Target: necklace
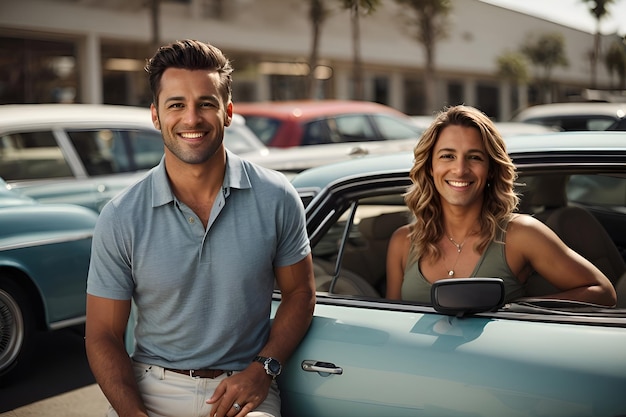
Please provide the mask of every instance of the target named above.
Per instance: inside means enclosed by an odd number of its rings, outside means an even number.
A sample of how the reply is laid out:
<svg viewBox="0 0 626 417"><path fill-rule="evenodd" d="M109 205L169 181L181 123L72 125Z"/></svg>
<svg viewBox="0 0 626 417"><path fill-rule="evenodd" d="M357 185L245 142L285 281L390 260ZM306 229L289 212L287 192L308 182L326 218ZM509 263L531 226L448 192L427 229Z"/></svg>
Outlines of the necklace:
<svg viewBox="0 0 626 417"><path fill-rule="evenodd" d="M448 277L453 277L455 273L454 269L455 269L464 245L466 241L467 237L464 239L462 243L457 243L452 237L448 236L448 238L453 245L457 248L457 254L456 258L452 267L448 272Z"/></svg>
<svg viewBox="0 0 626 417"><path fill-rule="evenodd" d="M461 243L460 244L456 242L453 238L448 236L448 238L451 242L457 249L457 250L459 254L462 250L462 248L465 243L466 239Z"/></svg>

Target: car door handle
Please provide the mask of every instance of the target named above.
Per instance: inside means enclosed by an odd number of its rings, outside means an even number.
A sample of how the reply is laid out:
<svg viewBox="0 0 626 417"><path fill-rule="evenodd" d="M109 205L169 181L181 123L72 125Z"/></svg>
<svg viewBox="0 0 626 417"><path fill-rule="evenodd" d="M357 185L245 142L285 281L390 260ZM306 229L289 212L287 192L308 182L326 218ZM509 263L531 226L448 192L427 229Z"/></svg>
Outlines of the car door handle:
<svg viewBox="0 0 626 417"><path fill-rule="evenodd" d="M323 376L327 376L330 374L340 375L343 374L343 370L341 367L337 367L335 364L327 362L323 362L312 360L304 360L301 365L302 369L307 372L316 372Z"/></svg>
<svg viewBox="0 0 626 417"><path fill-rule="evenodd" d="M361 156L369 154L369 150L367 148L363 148L363 147L358 146L350 149L348 153L349 156Z"/></svg>

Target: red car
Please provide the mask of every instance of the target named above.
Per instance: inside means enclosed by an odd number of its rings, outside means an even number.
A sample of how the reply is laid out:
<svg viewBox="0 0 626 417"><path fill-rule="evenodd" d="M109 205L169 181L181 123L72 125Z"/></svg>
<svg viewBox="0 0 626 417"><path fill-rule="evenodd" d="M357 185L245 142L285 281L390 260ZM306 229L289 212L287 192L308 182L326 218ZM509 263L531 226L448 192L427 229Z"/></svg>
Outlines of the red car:
<svg viewBox="0 0 626 417"><path fill-rule="evenodd" d="M362 101L321 100L317 101L298 101L234 103L234 111L245 117L247 126L269 147L289 147L348 142L363 142L406 139L418 139L424 129L411 120L409 116L393 108L377 103Z"/></svg>

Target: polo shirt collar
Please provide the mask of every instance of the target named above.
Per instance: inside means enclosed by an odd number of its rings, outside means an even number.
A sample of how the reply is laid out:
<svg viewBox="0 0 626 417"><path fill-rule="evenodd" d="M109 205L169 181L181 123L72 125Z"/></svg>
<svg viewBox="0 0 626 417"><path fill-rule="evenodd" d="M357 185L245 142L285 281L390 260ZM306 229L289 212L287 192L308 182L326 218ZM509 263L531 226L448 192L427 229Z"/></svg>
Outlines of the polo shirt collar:
<svg viewBox="0 0 626 417"><path fill-rule="evenodd" d="M246 189L251 188L251 183L245 166L241 158L230 151L226 150L226 169L222 189L225 196L229 196L231 188L240 189ZM162 156L161 162L152 170L152 206L155 207L165 205L176 200L170 186L165 167L165 158Z"/></svg>

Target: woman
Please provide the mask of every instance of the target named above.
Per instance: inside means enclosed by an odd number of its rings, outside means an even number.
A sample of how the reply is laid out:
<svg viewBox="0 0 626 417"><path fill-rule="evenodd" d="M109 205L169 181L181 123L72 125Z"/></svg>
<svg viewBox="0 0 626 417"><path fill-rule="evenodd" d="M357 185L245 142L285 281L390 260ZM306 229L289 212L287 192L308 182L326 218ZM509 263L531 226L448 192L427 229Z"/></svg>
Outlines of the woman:
<svg viewBox="0 0 626 417"><path fill-rule="evenodd" d="M526 281L533 272L538 273L561 291L548 297L581 301L610 306L616 303L616 292L609 280L591 263L566 246L552 230L532 216L514 213L519 200L514 191L515 168L506 151L505 144L491 120L475 108L464 106L454 106L441 113L425 132L414 149L414 164L409 175L413 183L405 195L405 200L415 219L411 224L396 229L390 241L387 257L387 298L430 303L431 284L439 279L470 277L498 277L504 280L507 302L524 296Z"/></svg>

